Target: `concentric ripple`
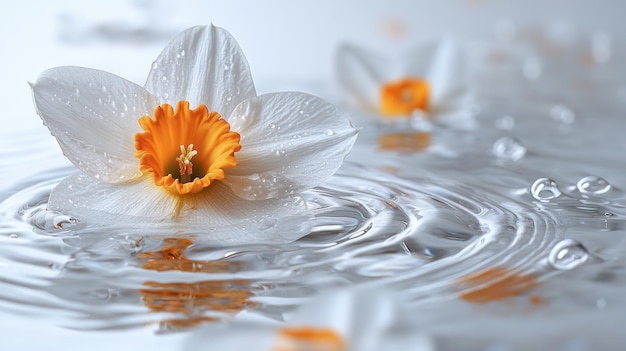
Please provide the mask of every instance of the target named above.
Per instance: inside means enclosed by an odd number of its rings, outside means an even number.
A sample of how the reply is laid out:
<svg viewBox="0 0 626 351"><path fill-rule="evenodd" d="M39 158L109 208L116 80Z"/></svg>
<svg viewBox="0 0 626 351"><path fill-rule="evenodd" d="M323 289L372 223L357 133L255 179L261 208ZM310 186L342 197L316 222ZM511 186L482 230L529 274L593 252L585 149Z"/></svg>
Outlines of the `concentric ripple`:
<svg viewBox="0 0 626 351"><path fill-rule="evenodd" d="M84 224L80 219L46 210L46 199L55 184L70 173L70 168L56 171L53 179L29 183L0 203L0 214L5 224L0 230L2 258L0 262L0 306L9 311L46 315L64 326L82 329L108 329L157 323L161 331L184 328L203 322L221 320L244 310L272 316L317 290L344 284L380 282L402 289L417 303L456 296L463 291L454 284L462 277L489 267L506 267L512 271L540 273L543 261L555 255L550 250L561 237L556 220L548 211L537 211L533 206L493 193L448 182L425 179L402 179L384 172L348 163L324 185L303 194L314 215L312 231L298 241L285 244L250 244L217 248L202 240L202 232L187 235L111 225L94 227Z"/></svg>

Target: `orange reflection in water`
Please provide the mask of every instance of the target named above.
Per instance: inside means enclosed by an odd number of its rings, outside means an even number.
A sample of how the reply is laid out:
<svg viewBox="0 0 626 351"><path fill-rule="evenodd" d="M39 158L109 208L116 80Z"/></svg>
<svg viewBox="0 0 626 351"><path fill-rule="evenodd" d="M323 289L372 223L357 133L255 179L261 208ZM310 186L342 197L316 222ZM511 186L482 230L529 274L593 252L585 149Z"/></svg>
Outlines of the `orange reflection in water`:
<svg viewBox="0 0 626 351"><path fill-rule="evenodd" d="M378 144L379 150L384 151L418 152L427 148L431 142L431 134L424 132L402 132L398 133L381 134L378 139Z"/></svg>
<svg viewBox="0 0 626 351"><path fill-rule="evenodd" d="M461 278L457 281L457 285L466 291L459 295L462 300L473 303L484 303L496 301L519 296L527 293L537 287L538 283L533 275L527 274L516 273L502 267L494 267ZM540 297L534 295L529 298L531 303L536 304L544 302Z"/></svg>
<svg viewBox="0 0 626 351"><path fill-rule="evenodd" d="M346 344L340 334L329 328L307 327L286 327L279 330L277 340L272 351L343 351L347 350Z"/></svg>
<svg viewBox="0 0 626 351"><path fill-rule="evenodd" d="M207 311L232 314L239 312L252 304L248 299L251 295L250 286L250 281L242 279L234 279L230 280L212 280L193 282L165 282L149 281L143 282L147 289L140 289L144 304L153 312L178 313L184 314L185 318L168 319L160 322L162 329L182 329L195 326L203 322L212 321L218 321L217 317L204 315ZM194 243L190 240L185 238L166 238L160 251L145 252L138 254L138 261L144 269L160 271L176 270L187 272L224 273L236 271L240 267L238 263L215 261L203 261L191 260L185 257L185 250Z"/></svg>

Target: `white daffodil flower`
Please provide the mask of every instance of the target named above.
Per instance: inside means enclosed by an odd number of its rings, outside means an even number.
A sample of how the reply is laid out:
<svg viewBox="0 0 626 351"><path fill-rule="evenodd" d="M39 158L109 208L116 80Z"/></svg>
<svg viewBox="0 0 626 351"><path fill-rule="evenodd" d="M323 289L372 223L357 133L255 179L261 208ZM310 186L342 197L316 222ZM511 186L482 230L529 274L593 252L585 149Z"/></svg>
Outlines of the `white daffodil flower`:
<svg viewBox="0 0 626 351"><path fill-rule="evenodd" d="M343 112L319 98L300 92L271 93L257 96L247 61L237 42L226 30L211 25L190 28L172 39L153 64L145 85L141 86L107 72L79 67L56 67L43 72L32 86L36 110L57 140L65 155L81 172L62 181L51 193L47 208L77 216L97 213L114 215L108 218L140 219L144 223L174 224L177 228L196 225L214 233L215 238L229 243L254 240L271 240L285 230L257 235L260 226L275 227L278 220L306 213L306 205L298 194L323 182L339 168L355 141L357 132Z"/></svg>
<svg viewBox="0 0 626 351"><path fill-rule="evenodd" d="M467 94L461 50L453 41L445 40L425 43L410 50L396 57L391 57L369 50L346 44L339 48L336 61L336 74L338 82L350 103L369 114L387 117L410 117L417 114L429 117L447 115L458 108L466 100Z"/></svg>

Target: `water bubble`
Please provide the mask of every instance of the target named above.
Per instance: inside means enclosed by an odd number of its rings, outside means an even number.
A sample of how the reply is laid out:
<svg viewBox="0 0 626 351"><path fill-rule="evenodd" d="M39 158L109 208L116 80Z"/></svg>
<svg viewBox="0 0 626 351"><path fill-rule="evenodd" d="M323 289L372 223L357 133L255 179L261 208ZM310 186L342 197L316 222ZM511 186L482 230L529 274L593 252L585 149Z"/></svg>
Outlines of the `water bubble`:
<svg viewBox="0 0 626 351"><path fill-rule="evenodd" d="M591 195L598 195L603 194L607 192L612 188L609 182L603 178L595 176L588 176L579 180L577 184L577 188L581 193Z"/></svg>
<svg viewBox="0 0 626 351"><path fill-rule="evenodd" d="M548 263L554 268L558 270L571 270L583 264L589 260L591 256L586 248L579 242L572 239L564 239L555 245L552 249L548 257Z"/></svg>
<svg viewBox="0 0 626 351"><path fill-rule="evenodd" d="M516 161L522 158L526 154L526 149L524 145L517 138L511 137L502 137L493 144L492 151L495 156L502 159L506 159Z"/></svg>
<svg viewBox="0 0 626 351"><path fill-rule="evenodd" d="M151 66L151 69L157 69L158 67L158 63L155 61L154 61Z"/></svg>
<svg viewBox="0 0 626 351"><path fill-rule="evenodd" d="M558 197L562 194L556 182L549 178L538 178L532 185L530 190L533 197L541 201L548 201Z"/></svg>
<svg viewBox="0 0 626 351"><path fill-rule="evenodd" d="M522 67L523 73L526 78L530 80L535 80L539 78L542 72L541 62L538 59L534 58L527 58L524 62Z"/></svg>
<svg viewBox="0 0 626 351"><path fill-rule="evenodd" d="M575 115L574 111L570 108L564 105L556 104L551 108L550 113L551 118L561 123L568 124L572 124L575 120Z"/></svg>
<svg viewBox="0 0 626 351"><path fill-rule="evenodd" d="M515 126L515 120L512 116L508 115L502 117L497 119L495 122L495 126L497 129L504 130L512 130Z"/></svg>

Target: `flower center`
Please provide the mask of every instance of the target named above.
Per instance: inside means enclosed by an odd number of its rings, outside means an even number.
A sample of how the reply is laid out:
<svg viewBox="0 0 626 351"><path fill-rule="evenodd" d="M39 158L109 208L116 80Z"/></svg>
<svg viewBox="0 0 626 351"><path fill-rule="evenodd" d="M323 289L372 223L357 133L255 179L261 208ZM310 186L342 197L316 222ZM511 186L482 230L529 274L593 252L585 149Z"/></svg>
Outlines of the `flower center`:
<svg viewBox="0 0 626 351"><path fill-rule="evenodd" d="M154 120L147 116L141 117L138 122L145 132L135 134L135 156L139 158L140 170L144 173L152 174L155 185L164 187L173 194L181 195L198 192L209 186L215 180L221 180L225 178L224 169L233 167L237 164L233 154L241 149L239 134L230 130L230 125L216 112L209 112L205 105L200 105L194 110L189 110L189 101L178 101L175 111L170 104L163 104L154 110Z"/></svg>
<svg viewBox="0 0 626 351"><path fill-rule="evenodd" d="M425 80L417 78L405 78L400 80L389 82L383 85L380 92L381 106L381 111L384 115L391 116L405 116L410 115L416 110L428 111L429 89L428 83Z"/></svg>

